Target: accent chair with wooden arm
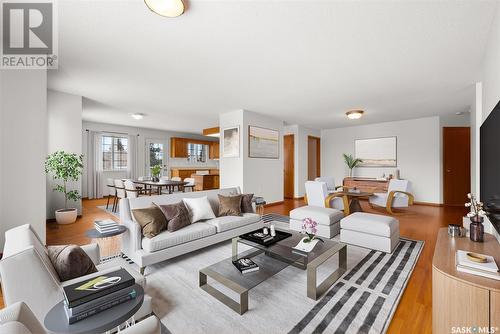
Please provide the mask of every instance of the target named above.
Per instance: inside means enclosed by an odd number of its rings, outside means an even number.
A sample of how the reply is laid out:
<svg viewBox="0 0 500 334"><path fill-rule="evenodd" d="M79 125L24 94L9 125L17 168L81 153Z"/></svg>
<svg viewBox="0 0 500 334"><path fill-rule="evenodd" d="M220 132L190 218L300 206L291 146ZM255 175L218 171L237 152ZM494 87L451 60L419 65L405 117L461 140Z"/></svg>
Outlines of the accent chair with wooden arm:
<svg viewBox="0 0 500 334"><path fill-rule="evenodd" d="M413 205L414 200L414 196L411 192L411 185L409 180L390 179L388 190L386 193L376 193L372 196L369 197L369 204L381 207L385 207L388 213L394 214L392 208L404 208Z"/></svg>

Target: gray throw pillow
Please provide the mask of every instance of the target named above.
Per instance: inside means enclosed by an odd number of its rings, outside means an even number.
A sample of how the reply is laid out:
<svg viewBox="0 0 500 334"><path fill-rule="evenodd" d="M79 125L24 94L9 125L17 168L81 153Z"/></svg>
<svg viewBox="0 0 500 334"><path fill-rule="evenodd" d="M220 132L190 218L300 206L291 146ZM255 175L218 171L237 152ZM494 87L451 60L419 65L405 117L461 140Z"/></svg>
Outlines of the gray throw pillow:
<svg viewBox="0 0 500 334"><path fill-rule="evenodd" d="M191 224L189 213L183 201L181 201L175 204L165 205L159 205L159 207L163 213L167 221L167 229L169 232L173 232L187 226Z"/></svg>
<svg viewBox="0 0 500 334"><path fill-rule="evenodd" d="M218 195L219 201L219 216L240 216L241 214L241 207L242 195L226 196Z"/></svg>
<svg viewBox="0 0 500 334"><path fill-rule="evenodd" d="M252 202L254 194L244 194L242 195L241 206L241 212L244 213L253 213L254 211L252 204Z"/></svg>
<svg viewBox="0 0 500 334"><path fill-rule="evenodd" d="M49 257L61 281L65 281L83 276L89 274L97 272L97 269L89 256L85 252L83 249L76 245L62 245L58 246L48 246L47 248Z"/></svg>
<svg viewBox="0 0 500 334"><path fill-rule="evenodd" d="M135 219L139 223L142 228L142 233L144 237L151 238L157 235L163 231L167 229L167 221L161 209L157 205L153 205L147 208L135 209L131 210Z"/></svg>

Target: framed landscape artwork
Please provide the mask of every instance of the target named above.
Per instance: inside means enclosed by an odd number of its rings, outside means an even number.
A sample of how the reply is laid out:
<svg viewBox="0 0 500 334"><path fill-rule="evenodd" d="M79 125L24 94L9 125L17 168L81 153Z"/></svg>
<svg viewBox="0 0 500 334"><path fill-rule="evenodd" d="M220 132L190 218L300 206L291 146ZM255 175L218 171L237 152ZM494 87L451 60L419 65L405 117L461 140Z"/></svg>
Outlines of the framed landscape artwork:
<svg viewBox="0 0 500 334"><path fill-rule="evenodd" d="M362 167L397 167L397 137L386 137L382 138L362 139L355 140L355 157L362 160L362 163L357 166Z"/></svg>
<svg viewBox="0 0 500 334"><path fill-rule="evenodd" d="M277 130L270 129L253 126L249 126L249 158L258 158L279 159L279 131Z"/></svg>
<svg viewBox="0 0 500 334"><path fill-rule="evenodd" d="M223 129L223 157L227 158L228 157L239 157L240 136L239 135L239 127L232 127Z"/></svg>

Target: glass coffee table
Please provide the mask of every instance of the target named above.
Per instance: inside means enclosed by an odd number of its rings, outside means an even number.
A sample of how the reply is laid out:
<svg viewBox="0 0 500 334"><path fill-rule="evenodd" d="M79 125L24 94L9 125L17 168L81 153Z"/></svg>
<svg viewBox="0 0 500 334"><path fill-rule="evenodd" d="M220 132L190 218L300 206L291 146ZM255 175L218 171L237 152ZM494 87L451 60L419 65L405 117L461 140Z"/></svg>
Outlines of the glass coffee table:
<svg viewBox="0 0 500 334"><path fill-rule="evenodd" d="M345 244L324 238L324 242L318 242L312 251L308 253L293 249L305 235L293 231L281 230L292 234L291 236L272 245L266 246L238 237L232 239L232 257L218 262L199 271L199 287L241 315L248 310L248 291L279 272L290 265L294 266L307 271L307 296L315 301L330 288L341 276L346 271L347 259L347 249ZM338 253L339 258L339 267L318 284L317 279L317 268ZM232 261L243 257L249 257L259 266L259 270L251 273L242 274L233 266ZM218 282L239 295L239 300L235 300L226 295L208 283L208 277ZM238 244L243 244L253 247L249 250L238 253Z"/></svg>

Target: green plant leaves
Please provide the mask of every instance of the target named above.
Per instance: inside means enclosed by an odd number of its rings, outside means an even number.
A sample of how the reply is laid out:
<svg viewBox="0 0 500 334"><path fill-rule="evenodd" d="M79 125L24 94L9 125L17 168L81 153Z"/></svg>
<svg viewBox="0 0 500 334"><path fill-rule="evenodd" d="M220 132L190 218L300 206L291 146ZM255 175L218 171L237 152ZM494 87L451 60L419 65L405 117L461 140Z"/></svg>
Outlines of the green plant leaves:
<svg viewBox="0 0 500 334"><path fill-rule="evenodd" d="M361 159L355 159L352 155L348 155L344 153L343 156L345 162L349 169L352 169L358 166L362 161Z"/></svg>
<svg viewBox="0 0 500 334"><path fill-rule="evenodd" d="M68 200L76 201L81 198L77 190L68 191L67 186L67 182L72 181L78 181L83 171L83 155L78 155L74 153L68 153L64 151L57 151L47 156L45 163L45 173L52 175L55 180L61 180L64 184L56 184L52 190L64 193L65 197L65 203Z"/></svg>

